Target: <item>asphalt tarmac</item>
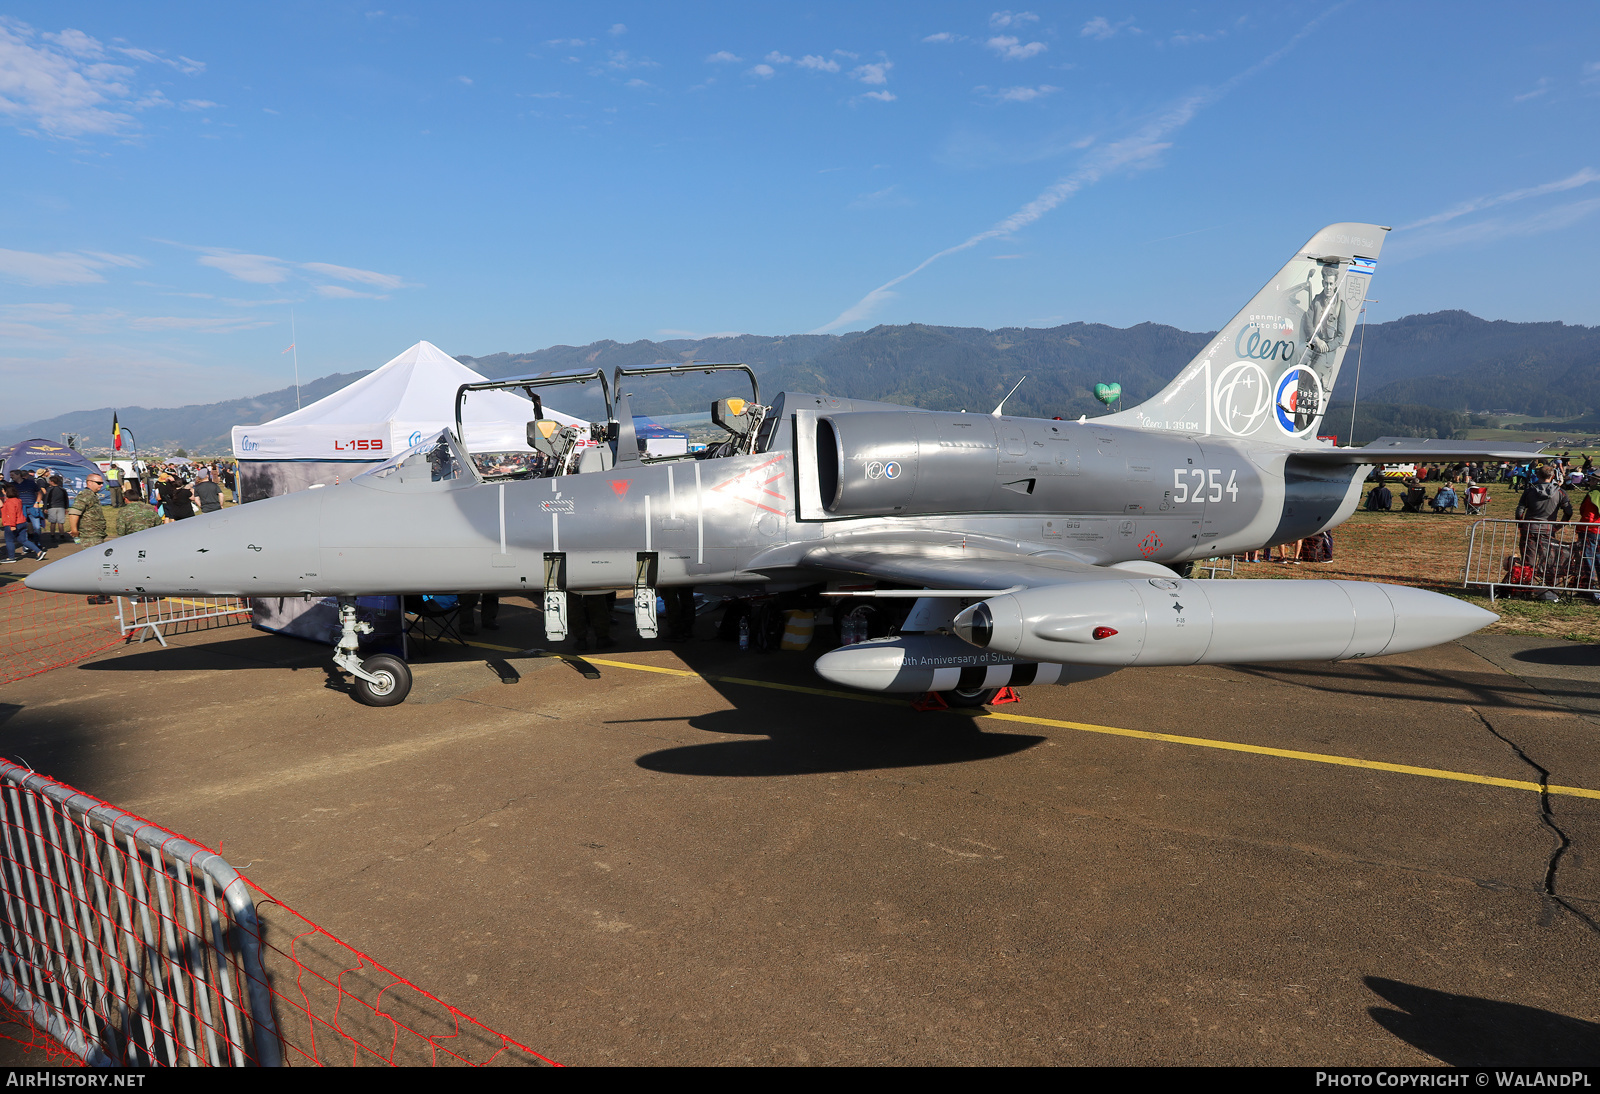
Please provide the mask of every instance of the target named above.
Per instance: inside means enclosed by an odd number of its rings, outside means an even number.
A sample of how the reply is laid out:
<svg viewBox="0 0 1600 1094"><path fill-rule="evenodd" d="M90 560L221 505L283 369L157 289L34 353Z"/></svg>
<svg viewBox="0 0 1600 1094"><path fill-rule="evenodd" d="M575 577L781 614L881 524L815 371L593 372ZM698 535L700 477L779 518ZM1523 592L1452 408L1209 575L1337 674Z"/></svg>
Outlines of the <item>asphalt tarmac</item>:
<svg viewBox="0 0 1600 1094"><path fill-rule="evenodd" d="M1085 686L1029 688L993 717L914 712L903 702L837 692L809 671L816 653L750 654L709 638L674 647L631 640L591 659L602 675L590 681L562 661L517 661L522 681L506 685L482 658L539 642L535 613L512 599L480 648L437 649L402 707L363 708L329 675L327 648L231 626L126 648L0 690L0 753L208 843L279 899L477 1019L566 1064L1600 1064L1600 649L1544 639L1479 639L1372 662L1133 670Z"/></svg>

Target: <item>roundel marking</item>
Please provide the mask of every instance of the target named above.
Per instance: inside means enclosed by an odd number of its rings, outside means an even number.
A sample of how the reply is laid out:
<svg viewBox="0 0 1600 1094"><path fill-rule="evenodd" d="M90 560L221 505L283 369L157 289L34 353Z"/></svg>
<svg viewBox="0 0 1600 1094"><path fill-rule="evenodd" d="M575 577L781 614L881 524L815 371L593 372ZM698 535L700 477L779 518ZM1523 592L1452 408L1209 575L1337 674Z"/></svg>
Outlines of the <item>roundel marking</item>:
<svg viewBox="0 0 1600 1094"><path fill-rule="evenodd" d="M1324 392L1320 379L1314 371L1304 365L1296 365L1287 370L1279 380L1275 392L1273 409L1276 422L1282 432L1290 436L1304 436L1311 432L1320 418L1324 405ZM1304 428L1296 428L1294 418L1300 411L1301 394L1300 379L1302 375L1309 377L1314 392L1315 406L1311 408L1311 419Z"/></svg>
<svg viewBox="0 0 1600 1094"><path fill-rule="evenodd" d="M1240 360L1226 367L1217 378L1213 390L1213 407L1219 423L1224 430L1236 436L1242 436L1254 433L1271 407L1271 381L1263 368L1254 362Z"/></svg>
<svg viewBox="0 0 1600 1094"><path fill-rule="evenodd" d="M889 479L894 479L898 478L901 472L901 467L899 463L895 461L890 461L884 465L883 472L884 476Z"/></svg>

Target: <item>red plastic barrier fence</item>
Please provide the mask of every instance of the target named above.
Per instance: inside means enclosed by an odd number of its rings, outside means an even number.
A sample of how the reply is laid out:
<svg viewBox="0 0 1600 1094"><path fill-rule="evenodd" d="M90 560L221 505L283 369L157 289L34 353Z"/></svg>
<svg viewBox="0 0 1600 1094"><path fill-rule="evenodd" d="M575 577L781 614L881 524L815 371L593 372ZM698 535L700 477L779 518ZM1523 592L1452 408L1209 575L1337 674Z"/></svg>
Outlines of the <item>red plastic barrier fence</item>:
<svg viewBox="0 0 1600 1094"><path fill-rule="evenodd" d="M39 592L27 588L19 581L0 589L0 685L78 662L122 641L114 603L90 604L85 596Z"/></svg>
<svg viewBox="0 0 1600 1094"><path fill-rule="evenodd" d="M218 854L187 838L10 762L0 760L0 996L9 1005L0 1016L0 1039L44 1048L49 1063L65 1052L88 1063L132 1066L365 1065L416 1066L550 1065L554 1062L445 1003L342 941L241 877Z"/></svg>

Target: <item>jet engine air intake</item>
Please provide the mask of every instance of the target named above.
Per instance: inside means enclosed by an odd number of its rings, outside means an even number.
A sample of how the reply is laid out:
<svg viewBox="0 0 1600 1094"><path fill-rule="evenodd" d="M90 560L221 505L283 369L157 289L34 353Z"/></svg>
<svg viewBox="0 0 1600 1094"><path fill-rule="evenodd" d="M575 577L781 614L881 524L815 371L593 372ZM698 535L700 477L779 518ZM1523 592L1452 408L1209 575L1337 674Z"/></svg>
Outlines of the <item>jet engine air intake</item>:
<svg viewBox="0 0 1600 1094"><path fill-rule="evenodd" d="M825 507L830 512L834 512L840 499L840 471L843 455L838 435L830 419L822 418L817 423L816 433L817 465L819 493Z"/></svg>

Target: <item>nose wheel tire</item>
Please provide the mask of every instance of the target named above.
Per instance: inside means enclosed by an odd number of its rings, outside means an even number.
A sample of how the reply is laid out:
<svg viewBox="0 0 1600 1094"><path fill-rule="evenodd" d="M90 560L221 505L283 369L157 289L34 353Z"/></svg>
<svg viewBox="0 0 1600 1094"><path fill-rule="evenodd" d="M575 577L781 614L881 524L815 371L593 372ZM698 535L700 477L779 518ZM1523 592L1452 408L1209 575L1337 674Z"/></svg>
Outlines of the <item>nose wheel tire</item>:
<svg viewBox="0 0 1600 1094"><path fill-rule="evenodd" d="M376 683L358 677L354 680L353 691L355 698L363 704L376 707L384 707L396 705L404 701L412 685L412 674L407 664L399 658L388 654L377 654L362 661L362 670L378 678Z"/></svg>
<svg viewBox="0 0 1600 1094"><path fill-rule="evenodd" d="M976 688L952 690L941 693L947 704L953 708L974 708L988 705L994 698L999 688Z"/></svg>

